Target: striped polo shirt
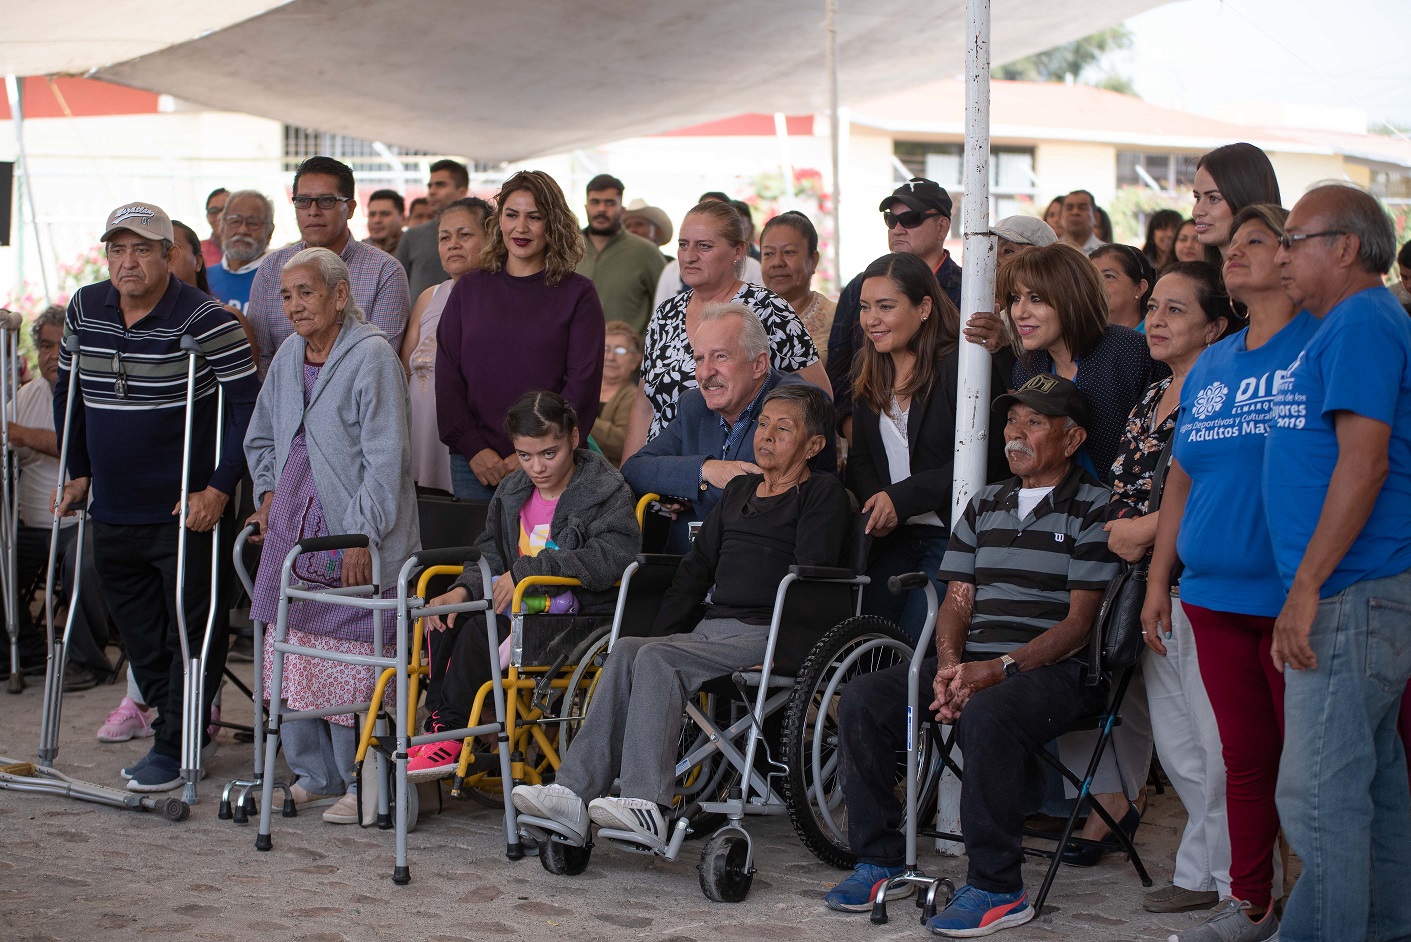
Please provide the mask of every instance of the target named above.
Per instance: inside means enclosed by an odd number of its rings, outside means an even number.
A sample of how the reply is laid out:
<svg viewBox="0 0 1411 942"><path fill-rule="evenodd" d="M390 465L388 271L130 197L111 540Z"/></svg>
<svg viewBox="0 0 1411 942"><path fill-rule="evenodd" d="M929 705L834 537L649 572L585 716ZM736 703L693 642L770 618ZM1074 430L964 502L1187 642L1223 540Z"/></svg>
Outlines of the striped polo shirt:
<svg viewBox="0 0 1411 942"><path fill-rule="evenodd" d="M167 290L154 309L130 327L124 323L120 295L109 280L84 287L75 292L66 310L64 335L79 337L78 368L80 396L75 400L67 463L71 477L92 477L90 513L94 519L113 524L169 523L180 495L188 358L179 346L184 335L195 337L203 352L197 359L191 490L213 486L229 496L244 473L243 441L259 388L248 339L233 315L206 294L170 275ZM61 353L54 398L56 434L64 436L65 407L72 366L70 354ZM226 414L220 442L220 463L216 468L216 391L218 381L226 391Z"/></svg>
<svg viewBox="0 0 1411 942"><path fill-rule="evenodd" d="M1071 589L1104 590L1119 570L1119 560L1110 552L1104 527L1110 491L1075 463L1066 477L1025 517L1018 516L1019 477L988 486L970 502L962 519L955 525L937 578L944 581L959 581L976 585L974 611L966 645L966 653L996 656L1017 649L1067 617Z"/></svg>

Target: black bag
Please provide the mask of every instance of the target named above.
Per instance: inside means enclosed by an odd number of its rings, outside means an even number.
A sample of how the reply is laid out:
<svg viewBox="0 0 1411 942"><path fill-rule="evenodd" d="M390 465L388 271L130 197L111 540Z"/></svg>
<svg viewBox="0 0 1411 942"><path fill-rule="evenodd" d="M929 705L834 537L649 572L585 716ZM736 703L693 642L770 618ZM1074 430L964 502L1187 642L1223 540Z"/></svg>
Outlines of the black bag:
<svg viewBox="0 0 1411 942"><path fill-rule="evenodd" d="M1096 686L1105 670L1128 668L1135 665L1145 649L1141 617L1146 595L1150 554L1136 563L1122 562L1120 570L1106 588L1095 623L1090 645L1090 667L1088 683ZM1175 434L1174 430L1159 456L1147 513L1152 513L1159 509L1166 473L1169 468Z"/></svg>

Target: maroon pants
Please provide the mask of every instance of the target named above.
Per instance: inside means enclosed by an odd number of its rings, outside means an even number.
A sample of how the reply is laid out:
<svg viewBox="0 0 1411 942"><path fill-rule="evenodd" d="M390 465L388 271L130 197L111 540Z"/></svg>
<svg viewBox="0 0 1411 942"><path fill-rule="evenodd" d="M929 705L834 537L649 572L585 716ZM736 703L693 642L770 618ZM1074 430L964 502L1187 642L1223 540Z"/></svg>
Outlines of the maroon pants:
<svg viewBox="0 0 1411 942"><path fill-rule="evenodd" d="M1226 798L1231 850L1230 875L1233 895L1261 911L1269 906L1273 876L1273 851L1280 825L1275 799L1283 737L1283 676L1274 666L1269 655L1275 618L1219 612L1182 602L1195 636L1200 669L1219 728L1227 779Z"/></svg>

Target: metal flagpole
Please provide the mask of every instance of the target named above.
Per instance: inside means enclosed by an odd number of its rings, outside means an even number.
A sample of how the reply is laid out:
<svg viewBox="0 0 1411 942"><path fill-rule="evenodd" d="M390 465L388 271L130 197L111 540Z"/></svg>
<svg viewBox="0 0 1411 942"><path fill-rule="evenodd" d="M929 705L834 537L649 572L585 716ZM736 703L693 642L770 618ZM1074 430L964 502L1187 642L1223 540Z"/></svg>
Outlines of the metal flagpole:
<svg viewBox="0 0 1411 942"><path fill-rule="evenodd" d="M35 243L35 253L38 260L45 297L46 304L52 302L48 271L44 261L44 256L36 210L32 181L29 171L23 135L23 119L20 82L18 78L12 74L6 76L7 95L16 139L18 168L29 207L30 220L34 231Z"/></svg>
<svg viewBox="0 0 1411 942"><path fill-rule="evenodd" d="M993 310L997 245L989 231L990 131L990 0L966 0L967 35L964 171L962 208L964 273L961 310L962 325L973 312ZM961 340L959 347L959 371L957 404L952 521L959 520L971 499L985 485L990 402L991 355L984 347ZM940 830L960 833L959 810L960 782L948 771L943 774L939 798L938 817ZM963 853L962 845L938 840L937 849L946 854Z"/></svg>
<svg viewBox="0 0 1411 942"><path fill-rule="evenodd" d="M832 182L832 218L833 224L832 255L835 283L835 290L841 290L844 282L841 266L841 232L840 209L841 187L841 127L839 97L839 82L837 58L837 28L836 24L837 0L826 0L826 44L829 91L830 142Z"/></svg>

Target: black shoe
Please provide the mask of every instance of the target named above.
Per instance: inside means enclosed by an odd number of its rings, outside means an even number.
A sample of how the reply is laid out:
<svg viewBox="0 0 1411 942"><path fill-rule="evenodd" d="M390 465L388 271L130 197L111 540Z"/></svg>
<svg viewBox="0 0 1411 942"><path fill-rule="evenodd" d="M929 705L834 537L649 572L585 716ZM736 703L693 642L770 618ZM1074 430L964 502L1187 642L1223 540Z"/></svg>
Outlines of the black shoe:
<svg viewBox="0 0 1411 942"><path fill-rule="evenodd" d="M1092 867L1097 865L1109 850L1120 850L1114 839L1109 834L1104 841L1079 844L1070 842L1060 856L1064 864L1081 867ZM1126 834L1129 839L1133 838L1140 824L1141 814L1135 805L1130 805L1128 810L1117 826Z"/></svg>
<svg viewBox="0 0 1411 942"><path fill-rule="evenodd" d="M96 687L99 682L99 677L95 672L83 665L70 662L66 666L63 684L63 692L68 693L82 691Z"/></svg>

